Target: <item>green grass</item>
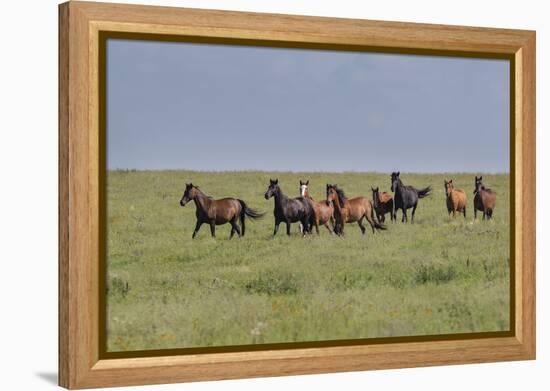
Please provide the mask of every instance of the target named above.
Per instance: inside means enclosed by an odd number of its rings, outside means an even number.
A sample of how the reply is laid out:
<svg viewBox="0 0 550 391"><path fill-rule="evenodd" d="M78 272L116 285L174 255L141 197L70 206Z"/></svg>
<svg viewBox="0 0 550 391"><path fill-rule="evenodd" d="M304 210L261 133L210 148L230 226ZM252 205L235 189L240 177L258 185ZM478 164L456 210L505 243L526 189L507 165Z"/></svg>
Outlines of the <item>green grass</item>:
<svg viewBox="0 0 550 391"><path fill-rule="evenodd" d="M434 193L419 203L415 224L390 223L387 215L388 231L363 236L356 224L346 226L346 238L331 237L323 226L320 236L301 238L295 224L292 237L287 237L283 226L273 239L273 201L262 198L270 177L278 177L285 194L297 196L299 179L309 179L313 198L323 199L326 182L338 183L350 197L361 195L371 197L370 186L380 186L381 190L389 191L389 175L369 173L296 173L156 171L112 171L108 173L107 288L107 350L114 351L383 337L509 330L509 175L484 175L484 183L497 192L497 204L492 221L473 221L473 174L432 175L402 174L403 182L420 187L433 185ZM195 219L195 206L191 203L182 208L178 205L186 183L191 181L213 198L234 197L243 199L252 207L268 212L262 221L247 221L246 237L229 240L230 225L217 226L217 239L212 239L207 225L203 226L195 240L191 240ZM448 219L442 179L451 177L458 188L463 188L469 196L467 218Z"/></svg>

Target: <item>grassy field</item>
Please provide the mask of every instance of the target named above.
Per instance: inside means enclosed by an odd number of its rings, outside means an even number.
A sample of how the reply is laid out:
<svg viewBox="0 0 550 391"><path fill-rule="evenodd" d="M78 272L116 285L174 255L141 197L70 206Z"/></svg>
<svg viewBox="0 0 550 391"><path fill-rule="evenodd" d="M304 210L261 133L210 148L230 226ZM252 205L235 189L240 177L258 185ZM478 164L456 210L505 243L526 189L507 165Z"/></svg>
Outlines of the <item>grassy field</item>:
<svg viewBox="0 0 550 391"><path fill-rule="evenodd" d="M432 185L434 189L432 196L420 201L414 225L388 222L388 231L374 234L369 229L364 237L356 224L346 226L346 238L330 236L323 226L319 236L300 238L296 224L291 237L287 237L283 226L273 239L273 201L262 198L271 177L277 177L286 195L298 196L298 179L309 179L314 199L323 199L326 182L337 183L351 197L362 195L371 197L370 186L380 186L381 190L389 191L389 174L345 173L340 174L237 172L215 173L183 171L110 171L108 175L107 339L109 351L248 344L494 331L509 330L509 175L484 175L484 183L498 193L493 221L473 221L472 196L474 174L401 174L404 183L421 187ZM217 226L217 239L211 239L208 226L204 225L195 240L190 240L196 219L194 203L181 208L179 202L186 182L192 182L213 198L234 197L243 199L252 207L268 212L262 221L247 221L246 237L229 240L230 225ZM454 221L447 217L443 181L451 176L457 188L464 188L468 197L467 219L458 216Z"/></svg>

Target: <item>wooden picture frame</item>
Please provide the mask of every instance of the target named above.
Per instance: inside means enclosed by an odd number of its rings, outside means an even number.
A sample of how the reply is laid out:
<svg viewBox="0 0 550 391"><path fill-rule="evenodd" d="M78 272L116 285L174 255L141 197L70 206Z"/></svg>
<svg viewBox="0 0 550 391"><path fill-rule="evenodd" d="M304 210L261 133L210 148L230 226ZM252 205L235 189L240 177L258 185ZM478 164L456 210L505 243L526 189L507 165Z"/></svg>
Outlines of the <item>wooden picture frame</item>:
<svg viewBox="0 0 550 391"><path fill-rule="evenodd" d="M71 2L59 5L59 384L70 389L269 376L305 374L530 359L535 357L535 32L530 31L281 15L82 2ZM510 157L514 168L513 197L514 225L511 238L515 259L511 269L514 329L506 335L479 335L475 338L395 340L376 343L284 348L250 351L235 351L119 358L105 357L100 346L102 317L100 293L105 287L99 272L102 250L100 231L102 195L102 179L101 124L106 113L99 98L101 84L99 68L102 63L101 36L106 32L113 34L144 34L166 39L182 40L192 37L194 41L209 40L260 44L268 46L329 47L336 49L459 56L508 58L511 62L511 114L512 152Z"/></svg>

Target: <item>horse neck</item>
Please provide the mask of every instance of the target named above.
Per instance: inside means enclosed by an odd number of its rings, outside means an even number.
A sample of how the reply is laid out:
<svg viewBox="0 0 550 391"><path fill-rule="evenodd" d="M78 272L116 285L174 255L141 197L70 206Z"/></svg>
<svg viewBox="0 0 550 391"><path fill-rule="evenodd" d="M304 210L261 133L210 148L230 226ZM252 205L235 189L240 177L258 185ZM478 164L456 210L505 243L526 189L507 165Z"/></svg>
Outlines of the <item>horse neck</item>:
<svg viewBox="0 0 550 391"><path fill-rule="evenodd" d="M396 182L396 189L395 193L396 195L401 193L402 187L404 186L401 180L399 178Z"/></svg>
<svg viewBox="0 0 550 391"><path fill-rule="evenodd" d="M335 211L338 211L336 212L341 213L342 209L343 209L343 205L340 204L340 201L338 196L337 196L332 200L334 207Z"/></svg>
<svg viewBox="0 0 550 391"><path fill-rule="evenodd" d="M479 189L480 190L477 190L475 194L480 196L481 198L482 192L486 192L486 190L484 186L483 185L482 183Z"/></svg>
<svg viewBox="0 0 550 391"><path fill-rule="evenodd" d="M282 207L284 203L288 198L287 196L283 194L282 190L279 187L278 189L274 194L274 202L276 207L282 208Z"/></svg>
<svg viewBox="0 0 550 391"><path fill-rule="evenodd" d="M204 211L208 210L212 200L203 193L199 191L197 191L197 195L194 197L194 201L197 208L198 209L200 209Z"/></svg>
<svg viewBox="0 0 550 391"><path fill-rule="evenodd" d="M310 191L306 189L306 191L304 193L304 198L308 198L308 199L312 200L314 199L310 196L309 192Z"/></svg>

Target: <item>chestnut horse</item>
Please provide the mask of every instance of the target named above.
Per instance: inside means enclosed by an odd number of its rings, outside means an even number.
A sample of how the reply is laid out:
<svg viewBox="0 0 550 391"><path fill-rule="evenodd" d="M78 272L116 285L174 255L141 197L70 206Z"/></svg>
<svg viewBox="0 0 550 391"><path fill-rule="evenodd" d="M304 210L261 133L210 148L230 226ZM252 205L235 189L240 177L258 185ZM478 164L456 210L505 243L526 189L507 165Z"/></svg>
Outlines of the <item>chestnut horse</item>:
<svg viewBox="0 0 550 391"><path fill-rule="evenodd" d="M478 179L477 175L475 178L474 201L474 219L476 219L478 210L483 212L483 219L491 219L492 217L494 208L496 204L496 193L490 189L485 187L482 182L482 175Z"/></svg>
<svg viewBox="0 0 550 391"><path fill-rule="evenodd" d="M465 191L461 189L455 188L452 179L448 181L444 180L445 191L446 197L446 201L449 217L452 211L453 218L457 212L462 212L466 219L466 207L467 199Z"/></svg>
<svg viewBox="0 0 550 391"><path fill-rule="evenodd" d="M373 206L375 210L377 218L379 222L384 223L385 221L385 214L390 212L390 217L393 222L395 219L395 215L393 209L393 198L391 194L387 192L380 192L379 187L375 188L371 188L373 195Z"/></svg>
<svg viewBox="0 0 550 391"><path fill-rule="evenodd" d="M374 209L370 200L365 197L357 197L349 200L345 195L344 191L335 184L327 184L326 187L327 202L332 202L334 206L334 215L336 222L334 232L342 236L344 233L344 227L345 223L357 222L364 235L366 230L362 222L365 217L372 228L374 234L375 229L382 230L386 230L385 226L375 221L374 216Z"/></svg>
<svg viewBox="0 0 550 391"><path fill-rule="evenodd" d="M187 184L182 198L179 203L183 208L190 200L194 201L196 208L196 225L192 237L194 239L202 224L206 223L210 225L211 233L212 237L215 237L215 226L230 223L232 227L230 235L230 240L236 231L239 236L244 236L245 232L245 217L247 216L253 219L261 218L264 214L248 207L243 200L232 198L226 198L215 200L205 194L196 186L191 183ZM236 223L240 218L241 227Z"/></svg>
<svg viewBox="0 0 550 391"><path fill-rule="evenodd" d="M318 202L314 200L311 196L309 192L309 180L305 181L300 180L300 195L312 201L313 208L314 210L316 223L315 225L317 234L319 234L318 226L323 224L332 235L334 229L331 229L331 225L334 226L334 217L333 219L334 208L332 204L326 201L322 201Z"/></svg>

